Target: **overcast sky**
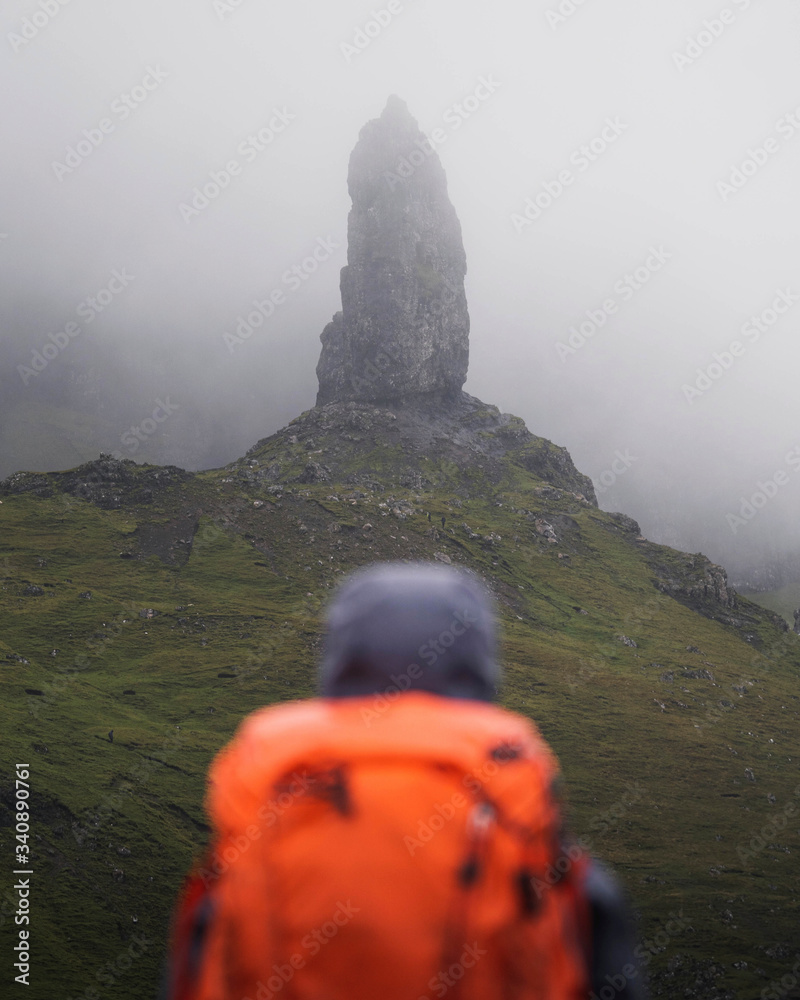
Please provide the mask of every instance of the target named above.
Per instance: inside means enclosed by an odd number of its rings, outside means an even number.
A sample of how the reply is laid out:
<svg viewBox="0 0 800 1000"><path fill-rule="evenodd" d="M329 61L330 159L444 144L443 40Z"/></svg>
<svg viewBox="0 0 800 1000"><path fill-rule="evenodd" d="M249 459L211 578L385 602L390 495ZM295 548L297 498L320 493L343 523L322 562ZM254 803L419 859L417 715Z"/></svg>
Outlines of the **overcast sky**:
<svg viewBox="0 0 800 1000"><path fill-rule="evenodd" d="M5 0L0 18L2 205L0 216L2 476L22 467L69 466L95 449L192 465L225 463L314 403L320 331L339 306L339 270L346 260L347 162L360 130L396 92L436 143L463 231L472 332L468 391L524 418L531 430L567 447L579 468L601 485L600 505L637 516L647 534L737 567L800 549L798 378L800 310L799 170L800 164L800 11L796 0L587 0L338 2L223 0ZM240 345L224 335L273 291L284 292L270 317ZM58 420L85 377L97 400L99 423Z"/></svg>

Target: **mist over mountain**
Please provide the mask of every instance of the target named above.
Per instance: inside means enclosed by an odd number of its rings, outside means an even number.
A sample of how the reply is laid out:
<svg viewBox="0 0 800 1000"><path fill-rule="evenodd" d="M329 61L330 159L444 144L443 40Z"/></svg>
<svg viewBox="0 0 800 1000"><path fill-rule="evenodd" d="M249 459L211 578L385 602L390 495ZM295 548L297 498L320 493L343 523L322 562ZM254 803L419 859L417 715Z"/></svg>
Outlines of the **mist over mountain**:
<svg viewBox="0 0 800 1000"><path fill-rule="evenodd" d="M346 242L338 237L345 212L239 302L220 324L217 348L239 367L213 363L209 315L222 316L208 269L180 314L165 244L158 244L159 266L97 258L92 289L58 313L56 298L42 298L53 325L7 380L5 442L54 466L65 453L92 458L66 471L16 472L0 483L0 661L9 759L29 762L0 777L0 825L11 842L16 819L17 864L35 859L35 948L12 925L9 893L0 912L2 935L18 940L20 970L37 1000L57 992L97 1000L99 981L123 997L153 995L166 948L168 916L183 874L207 844L210 831L202 805L208 762L253 707L312 695L323 636L321 610L345 574L370 561L422 560L467 567L484 579L495 600L501 635L502 704L536 720L561 762L570 792L569 823L585 850L601 855L617 872L636 906L641 962L656 995L736 1000L793 988L798 878L792 844L797 782L800 641L781 616L737 594L721 565L647 540L635 518L599 509L638 469L640 430L606 456L594 483L559 445L534 432L505 406L529 377L528 413L546 405L574 432L585 401L561 396L543 364L535 373L473 351L468 232L460 223L437 149L448 139L442 125L426 136L402 99L392 94L362 123L349 161ZM667 243L651 240L586 317L553 344L560 364L591 356L589 343L667 274L674 255ZM280 106L175 207L182 224L199 224L239 178L295 121L288 104ZM521 237L629 127L609 115L594 141L569 157L571 163L507 217ZM800 450L794 448L725 521L733 534L753 526L789 487ZM648 509L665 531L684 532L700 477L688 462L679 483L663 476ZM102 117L52 167L62 184L114 134L115 119ZM613 416L599 366L579 447L613 439ZM154 97L170 75L153 61L137 86L108 105L115 116ZM346 63L368 50L392 19L373 11L374 23L339 46ZM215 247L214 266L233 281L235 260L256 270L247 253L224 240ZM223 467L195 473L163 463L172 452L198 462L239 449ZM315 335L281 342L279 318L315 322ZM487 73L461 108L476 111L499 87ZM338 277L322 316L303 292ZM284 425L242 448L240 437L277 418ZM746 351L733 344L713 362L728 372ZM776 316L791 305L792 291L780 289L770 307ZM263 254L278 259L267 228L261 234ZM545 21L557 31L568 16L550 11ZM322 156L319 177L339 171ZM649 401L636 387L634 398L644 415ZM113 454L93 455L101 437ZM648 377L631 367L631 387ZM475 396L479 383L498 395Z"/></svg>
<svg viewBox="0 0 800 1000"><path fill-rule="evenodd" d="M800 480L787 458L797 446L797 270L800 248L794 217L800 138L794 56L800 21L790 0L764 7L740 0L727 7L681 1L645 13L627 0L602 4L507 3L491 10L447 0L433 8L409 1L387 7L344 4L172 3L144 0L133 10L67 3L54 15L29 0L12 0L3 11L5 49L0 78L14 98L3 107L5 188L0 223L0 477L21 469L67 468L104 452L197 468L219 467L314 403L319 335L338 301L339 271L345 261L347 194L339 181L361 124L379 113L389 93L401 93L445 165L469 260L466 287L472 317L469 392L521 416L534 431L565 446L596 485L600 505L636 516L648 536L722 561L738 581L791 578L800 550L796 517Z"/></svg>

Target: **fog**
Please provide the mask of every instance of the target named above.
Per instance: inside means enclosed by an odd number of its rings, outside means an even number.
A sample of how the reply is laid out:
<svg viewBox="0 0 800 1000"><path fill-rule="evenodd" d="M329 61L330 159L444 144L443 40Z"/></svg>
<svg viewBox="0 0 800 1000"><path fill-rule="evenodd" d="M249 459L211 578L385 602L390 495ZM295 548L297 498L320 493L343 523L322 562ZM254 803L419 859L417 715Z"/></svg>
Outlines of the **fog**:
<svg viewBox="0 0 800 1000"><path fill-rule="evenodd" d="M320 332L339 306L339 270L346 260L347 163L360 129L396 92L435 142L463 230L472 329L468 392L524 418L531 430L567 447L578 467L596 482L601 506L634 515L649 537L705 554L751 582L769 564L800 557L800 426L798 406L800 83L797 66L800 14L793 0L674 0L660 4L631 0L529 0L489 5L461 0L321 3L193 0L5 0L2 13L3 169L0 251L2 298L0 473L71 467L102 452L202 469L228 462L314 404ZM235 333L256 302L266 302L248 336Z"/></svg>

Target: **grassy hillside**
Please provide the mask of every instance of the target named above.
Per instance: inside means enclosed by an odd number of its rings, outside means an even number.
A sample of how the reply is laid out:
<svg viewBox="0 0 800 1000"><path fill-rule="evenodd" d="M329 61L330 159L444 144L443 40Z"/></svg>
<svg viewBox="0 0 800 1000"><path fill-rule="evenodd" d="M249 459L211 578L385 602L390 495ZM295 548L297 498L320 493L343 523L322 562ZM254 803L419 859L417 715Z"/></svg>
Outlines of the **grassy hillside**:
<svg viewBox="0 0 800 1000"><path fill-rule="evenodd" d="M67 474L13 476L0 489L0 665L3 687L3 766L0 775L0 853L7 873L13 868L13 767L31 764L32 923L35 973L27 997L148 997L155 992L171 903L187 866L207 835L202 803L206 766L246 713L260 705L312 694L320 637L320 609L343 573L372 560L432 559L472 567L488 582L501 613L506 674L502 703L535 719L562 761L570 793L572 825L621 875L639 911L655 995L753 998L795 963L800 845L800 638L784 630L772 614L726 591L723 573L703 559L650 544L627 517L601 512L583 493L553 446L534 438L486 465L429 449L412 475L392 476L409 458L398 444L362 441L357 457L342 444L339 466L319 472L333 446L317 440L311 450L292 427L229 468L200 474L102 460ZM8 873L0 913L4 956L15 938Z"/></svg>

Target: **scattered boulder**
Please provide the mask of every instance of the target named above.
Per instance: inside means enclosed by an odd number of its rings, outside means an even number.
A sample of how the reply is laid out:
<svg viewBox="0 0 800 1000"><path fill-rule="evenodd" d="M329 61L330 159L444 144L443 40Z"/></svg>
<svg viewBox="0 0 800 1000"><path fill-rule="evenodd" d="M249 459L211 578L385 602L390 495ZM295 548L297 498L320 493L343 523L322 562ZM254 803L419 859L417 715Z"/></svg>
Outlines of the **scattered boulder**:
<svg viewBox="0 0 800 1000"><path fill-rule="evenodd" d="M535 529L538 534L546 539L551 543L558 543L558 538L554 528L551 524L543 519L537 519L535 522Z"/></svg>
<svg viewBox="0 0 800 1000"><path fill-rule="evenodd" d="M307 463L302 473L295 481L299 483L308 484L324 482L331 480L331 469L327 466L317 462L313 461Z"/></svg>

